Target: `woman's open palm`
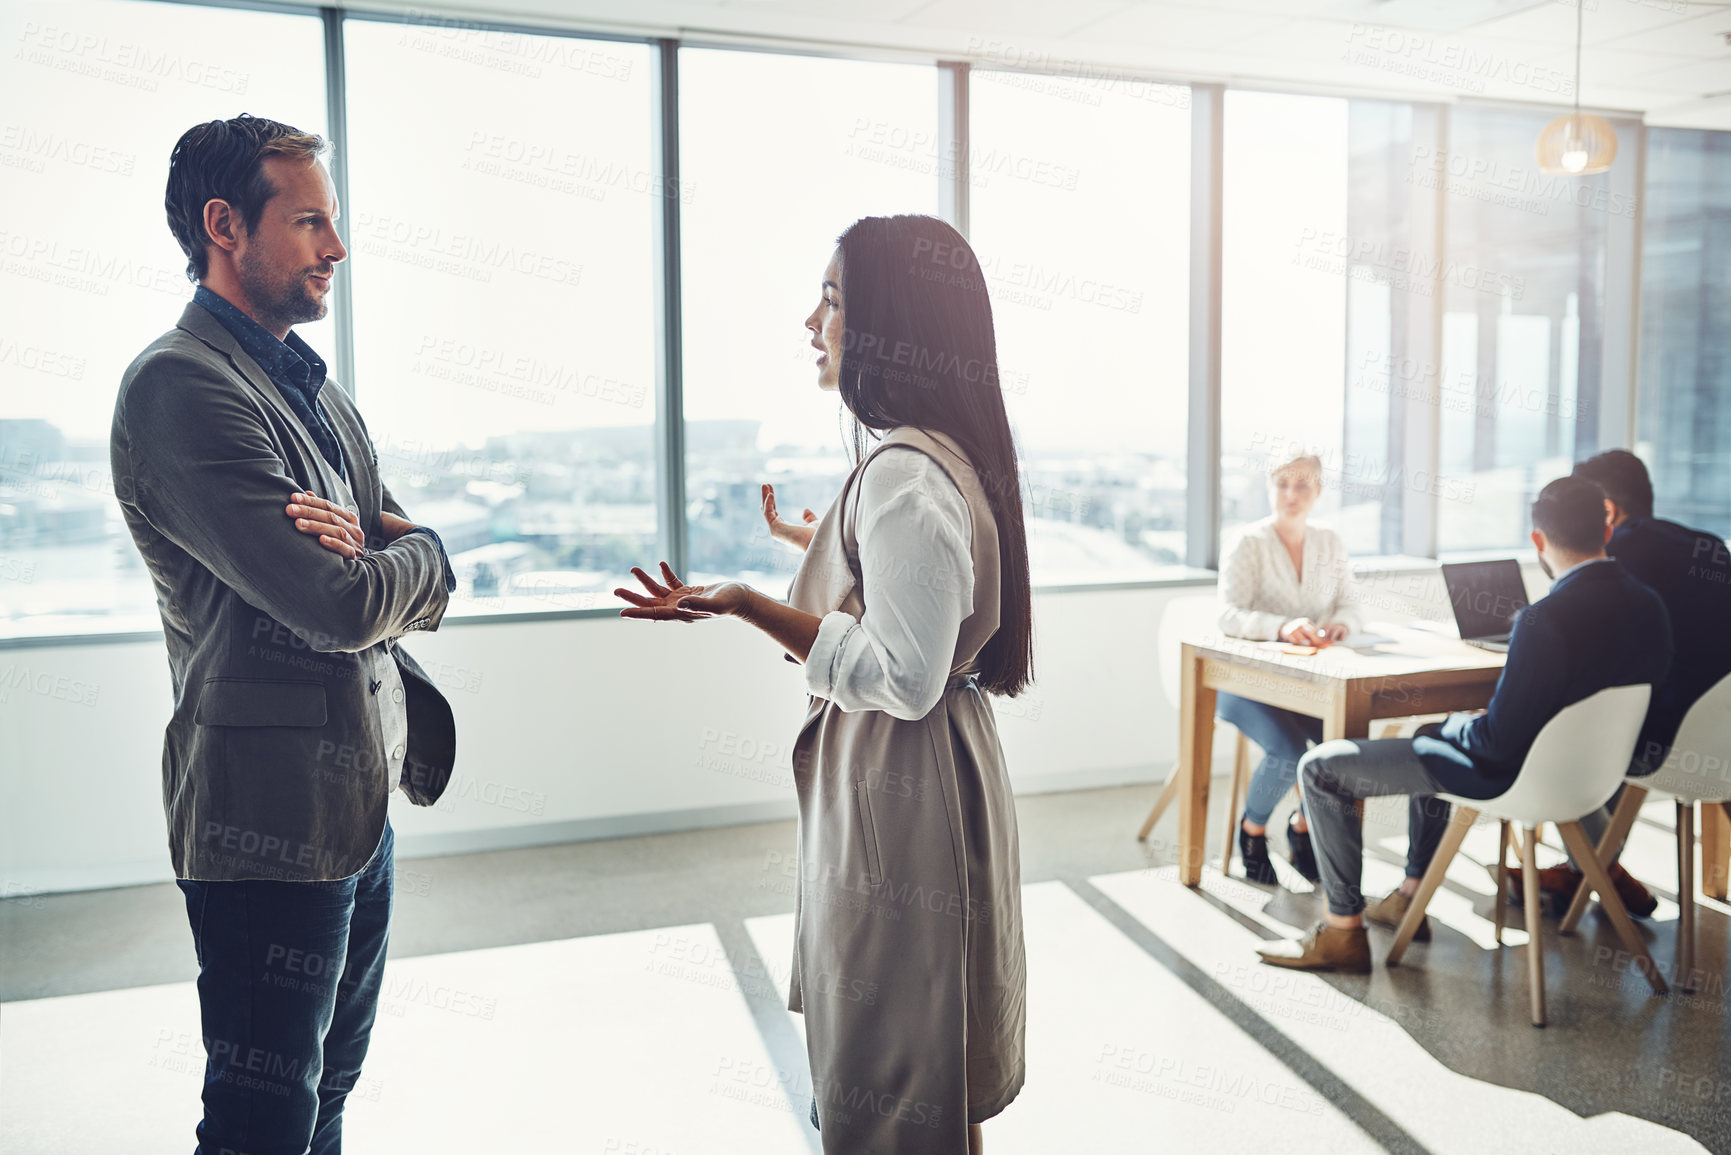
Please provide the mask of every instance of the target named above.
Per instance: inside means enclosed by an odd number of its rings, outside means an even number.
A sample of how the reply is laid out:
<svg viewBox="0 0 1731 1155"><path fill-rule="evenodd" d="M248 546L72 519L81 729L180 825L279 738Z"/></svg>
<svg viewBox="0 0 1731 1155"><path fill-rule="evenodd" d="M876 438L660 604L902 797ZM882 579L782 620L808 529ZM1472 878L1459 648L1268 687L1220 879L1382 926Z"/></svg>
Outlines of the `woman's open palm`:
<svg viewBox="0 0 1731 1155"><path fill-rule="evenodd" d="M809 508L804 509L802 514L803 524L798 524L781 519L778 512L773 486L767 483L762 486L762 510L772 538L786 542L803 551L807 548L814 534L819 517Z"/></svg>
<svg viewBox="0 0 1731 1155"><path fill-rule="evenodd" d="M632 604L621 612L622 617L652 620L692 621L733 614L743 605L750 589L741 583L732 581L700 586L688 586L680 581L665 561L659 565L666 585L658 583L638 566L631 570L648 592L647 596L622 587L615 590L615 595Z"/></svg>

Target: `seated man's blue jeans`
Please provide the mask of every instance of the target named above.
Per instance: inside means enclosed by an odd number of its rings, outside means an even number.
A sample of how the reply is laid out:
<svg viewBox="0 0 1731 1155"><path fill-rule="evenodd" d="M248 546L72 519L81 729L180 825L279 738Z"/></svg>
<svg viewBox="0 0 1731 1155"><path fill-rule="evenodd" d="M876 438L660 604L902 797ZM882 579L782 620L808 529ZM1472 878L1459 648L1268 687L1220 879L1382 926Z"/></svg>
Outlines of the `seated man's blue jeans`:
<svg viewBox="0 0 1731 1155"><path fill-rule="evenodd" d="M359 875L327 882L181 880L200 969L197 985L207 1060L197 1155L340 1155L343 1104L357 1083L376 1013L382 981L392 904L394 835L387 820L378 850Z"/></svg>
<svg viewBox="0 0 1731 1155"><path fill-rule="evenodd" d="M1253 772L1247 791L1243 819L1255 825L1266 825L1276 805L1295 782L1298 763L1312 743L1322 741L1322 720L1223 692L1217 695L1217 717L1231 724L1264 751L1264 757Z"/></svg>
<svg viewBox="0 0 1731 1155"><path fill-rule="evenodd" d="M1344 917L1360 914L1366 905L1362 889L1362 831L1355 803L1360 799L1390 795L1411 795L1406 877L1419 878L1425 873L1445 832L1451 807L1433 795L1442 788L1414 752L1411 738L1375 740L1345 739L1321 743L1301 760L1299 778L1318 867L1330 912Z"/></svg>

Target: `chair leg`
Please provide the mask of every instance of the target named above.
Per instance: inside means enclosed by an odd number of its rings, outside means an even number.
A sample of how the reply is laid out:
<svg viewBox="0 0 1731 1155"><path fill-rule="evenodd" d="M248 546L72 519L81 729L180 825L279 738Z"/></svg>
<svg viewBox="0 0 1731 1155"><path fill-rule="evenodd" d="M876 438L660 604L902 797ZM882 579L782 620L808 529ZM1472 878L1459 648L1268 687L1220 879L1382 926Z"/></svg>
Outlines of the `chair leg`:
<svg viewBox="0 0 1731 1155"><path fill-rule="evenodd" d="M1243 795L1247 792L1249 771L1249 741L1241 731L1236 739L1233 767L1227 799L1226 816L1226 831L1222 850L1221 871L1223 875L1230 876L1230 867L1237 839Z"/></svg>
<svg viewBox="0 0 1731 1155"><path fill-rule="evenodd" d="M1161 792L1138 834L1138 841L1146 841L1153 828L1168 807L1177 797L1182 776L1180 767L1176 764L1165 783Z"/></svg>
<svg viewBox="0 0 1731 1155"><path fill-rule="evenodd" d="M1538 831L1536 827L1527 827L1521 840L1522 876L1525 917L1529 939L1526 949L1528 965L1531 1021L1535 1027L1543 1027L1546 1022L1541 928L1543 919L1539 908L1540 894L1537 870L1537 855Z"/></svg>
<svg viewBox="0 0 1731 1155"><path fill-rule="evenodd" d="M1558 828L1571 854L1581 865L1586 875L1581 887L1592 887L1598 894L1601 907L1610 918L1626 949L1645 973L1654 994L1667 993L1668 986L1653 960L1644 942L1631 921L1615 889L1584 831L1577 822L1558 823Z"/></svg>
<svg viewBox="0 0 1731 1155"><path fill-rule="evenodd" d="M1725 901L1728 893L1727 861L1728 824L1731 820L1731 803L1702 802L1696 832L1702 852L1702 867L1698 884L1706 896Z"/></svg>
<svg viewBox="0 0 1731 1155"><path fill-rule="evenodd" d="M1680 990L1690 991L1694 990L1693 972L1696 920L1694 857L1695 853L1694 803L1678 799L1676 803L1676 832L1679 883L1678 888L1679 916L1674 972Z"/></svg>
<svg viewBox="0 0 1731 1155"><path fill-rule="evenodd" d="M1448 827L1445 831L1435 854L1403 919L1386 960L1388 966L1398 965L1425 915L1428 903L1444 879L1448 867L1458 851L1477 816L1478 812L1457 804L1453 809Z"/></svg>
<svg viewBox="0 0 1731 1155"><path fill-rule="evenodd" d="M1497 858L1496 884L1497 890L1495 905L1495 941L1498 946L1502 946L1502 936L1506 918L1508 875L1507 856L1510 832L1510 823L1503 819L1500 824Z"/></svg>
<svg viewBox="0 0 1731 1155"><path fill-rule="evenodd" d="M1626 785L1612 820L1596 852L1600 864L1607 868L1624 843L1638 816L1641 805L1649 791L1643 787ZM1590 895L1589 888L1583 885L1578 887L1565 915L1559 924L1559 933L1566 935L1573 934L1586 909Z"/></svg>

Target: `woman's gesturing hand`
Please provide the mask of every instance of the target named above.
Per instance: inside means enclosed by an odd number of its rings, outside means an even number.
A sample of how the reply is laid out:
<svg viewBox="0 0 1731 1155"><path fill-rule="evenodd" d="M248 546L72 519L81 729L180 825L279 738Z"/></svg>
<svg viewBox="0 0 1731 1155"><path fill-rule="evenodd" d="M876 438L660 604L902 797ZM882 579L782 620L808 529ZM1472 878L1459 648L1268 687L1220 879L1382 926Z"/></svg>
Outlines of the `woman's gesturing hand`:
<svg viewBox="0 0 1731 1155"><path fill-rule="evenodd" d="M786 542L803 551L807 548L814 534L818 517L809 507L803 511L803 524L797 524L783 520L779 517L773 486L767 483L762 486L762 510L772 538Z"/></svg>
<svg viewBox="0 0 1731 1155"><path fill-rule="evenodd" d="M659 564L666 585L659 584L638 566L631 570L648 592L648 596L623 588L614 590L616 596L632 604L621 612L621 617L691 622L711 617L738 614L744 609L752 595L750 588L742 583L731 581L702 586L687 586L678 579L666 562Z"/></svg>

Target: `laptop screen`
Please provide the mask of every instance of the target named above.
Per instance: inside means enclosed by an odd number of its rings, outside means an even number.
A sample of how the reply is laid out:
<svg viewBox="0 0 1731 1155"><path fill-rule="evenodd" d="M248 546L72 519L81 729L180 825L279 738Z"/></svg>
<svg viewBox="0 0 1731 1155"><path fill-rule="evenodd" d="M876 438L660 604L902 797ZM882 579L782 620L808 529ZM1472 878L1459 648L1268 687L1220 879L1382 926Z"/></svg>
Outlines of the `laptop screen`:
<svg viewBox="0 0 1731 1155"><path fill-rule="evenodd" d="M1463 639L1489 637L1508 633L1516 613L1527 604L1518 562L1512 558L1493 561L1445 565L1441 567L1460 634Z"/></svg>

